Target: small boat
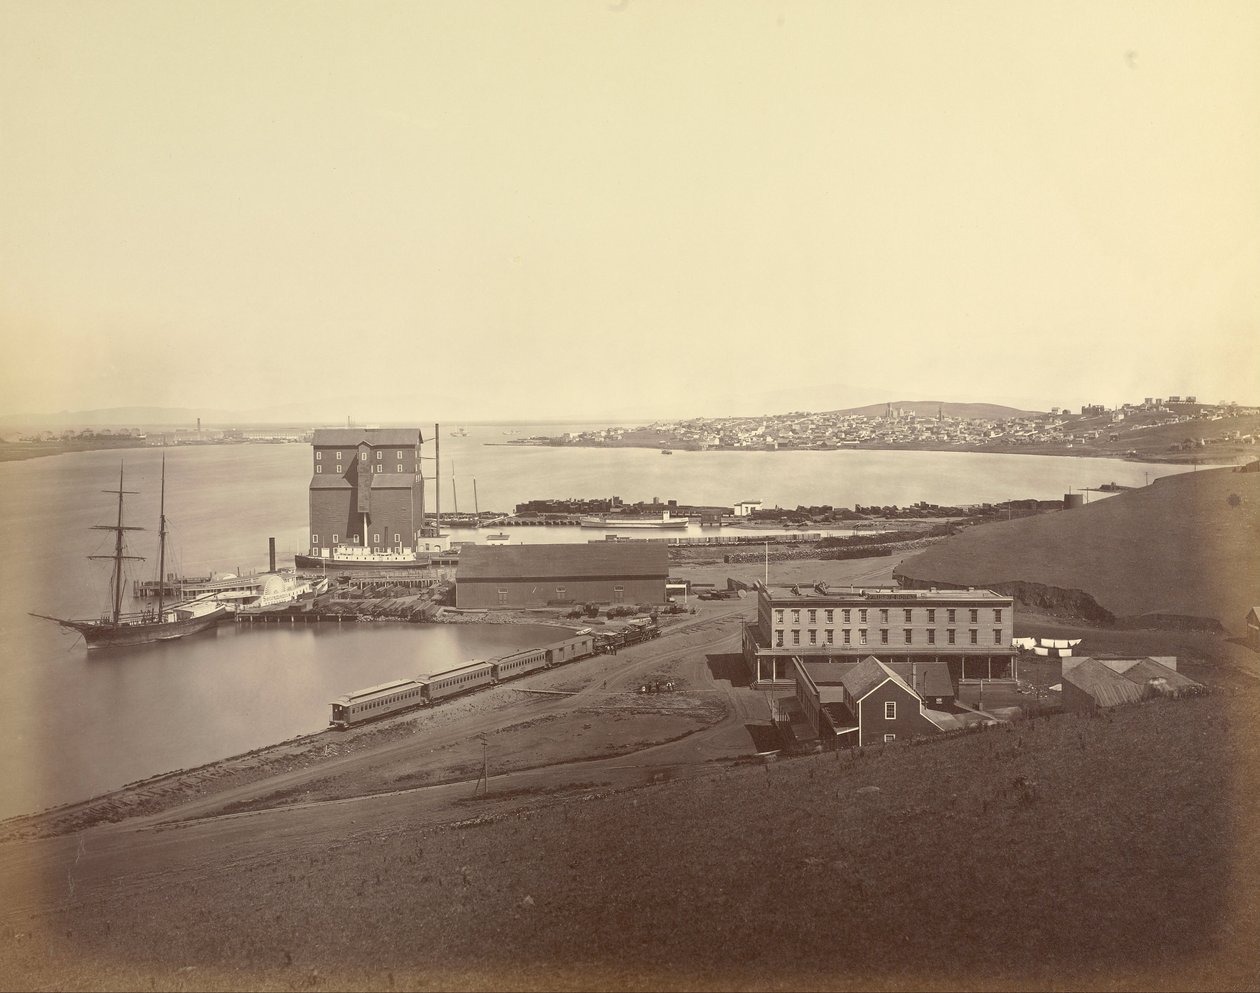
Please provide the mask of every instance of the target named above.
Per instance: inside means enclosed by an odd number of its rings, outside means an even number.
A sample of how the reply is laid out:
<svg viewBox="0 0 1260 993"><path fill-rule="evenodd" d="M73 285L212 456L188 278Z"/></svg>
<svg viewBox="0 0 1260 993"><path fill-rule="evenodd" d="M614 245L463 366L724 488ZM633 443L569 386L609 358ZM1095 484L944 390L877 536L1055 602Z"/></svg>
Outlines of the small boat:
<svg viewBox="0 0 1260 993"><path fill-rule="evenodd" d="M499 532L486 535L486 540L487 544L504 544L510 541L510 536L505 532Z"/></svg>
<svg viewBox="0 0 1260 993"><path fill-rule="evenodd" d="M117 523L113 525L96 525L94 529L113 531L115 535L114 552L110 555L92 555L89 559L109 559L114 562L110 583L111 611L98 619L76 620L33 614L76 631L83 636L88 649L130 647L179 638L213 628L227 613L226 606L203 598L167 605L165 601L165 586L159 582L156 608L130 613L122 612L122 597L124 588L123 561L143 561L143 557L126 554L124 533L144 528L124 525L124 496L135 491L125 491L123 469L120 464L119 488L115 491L104 491L118 496ZM166 520L164 512L165 460L163 455L161 497L159 521L159 579L163 576L165 567Z"/></svg>

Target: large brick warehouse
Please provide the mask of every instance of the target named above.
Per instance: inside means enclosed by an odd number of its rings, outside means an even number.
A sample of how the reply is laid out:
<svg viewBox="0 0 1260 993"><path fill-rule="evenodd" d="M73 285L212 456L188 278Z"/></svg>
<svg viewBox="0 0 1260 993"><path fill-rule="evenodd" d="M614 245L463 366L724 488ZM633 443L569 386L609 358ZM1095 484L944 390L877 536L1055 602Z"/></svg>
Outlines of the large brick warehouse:
<svg viewBox="0 0 1260 993"><path fill-rule="evenodd" d="M460 552L456 583L456 606L462 608L519 608L592 603L605 604L664 604L669 567L667 548L663 544L610 542L587 544L547 544L511 546L465 546Z"/></svg>

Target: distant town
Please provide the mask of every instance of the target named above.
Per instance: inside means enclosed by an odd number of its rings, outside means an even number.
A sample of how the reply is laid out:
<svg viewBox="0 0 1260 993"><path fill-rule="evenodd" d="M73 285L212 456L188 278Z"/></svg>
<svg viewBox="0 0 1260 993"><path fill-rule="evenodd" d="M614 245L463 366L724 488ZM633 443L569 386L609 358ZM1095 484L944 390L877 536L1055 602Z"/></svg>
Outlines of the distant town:
<svg viewBox="0 0 1260 993"><path fill-rule="evenodd" d="M1260 408L1231 402L1202 404L1193 396L1170 396L1108 408L1100 404L1083 405L1078 412L1053 406L1048 413L985 405L928 402L902 402L826 412L799 412L751 417L702 418L656 422L640 427L613 427L552 437L538 436L514 440L508 444L607 447L658 447L670 455L676 450L777 450L878 449L947 450L1114 456L1168 461L1205 460L1229 461L1254 444L1260 431Z"/></svg>

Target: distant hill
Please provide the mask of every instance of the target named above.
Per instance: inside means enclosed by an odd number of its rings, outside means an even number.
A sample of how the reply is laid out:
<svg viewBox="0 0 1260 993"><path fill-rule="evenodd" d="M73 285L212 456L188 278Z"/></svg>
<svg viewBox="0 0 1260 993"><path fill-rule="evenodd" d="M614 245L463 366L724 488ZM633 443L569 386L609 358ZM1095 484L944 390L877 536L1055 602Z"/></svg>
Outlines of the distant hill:
<svg viewBox="0 0 1260 993"><path fill-rule="evenodd" d="M1024 410L1001 405L982 403L965 403L934 401L897 401L890 404L895 411L909 411L919 417L935 417L940 412L948 417L968 419L1002 420L1017 417L1034 416L1045 412ZM889 406L886 402L827 412L843 415L874 417L884 416Z"/></svg>
<svg viewBox="0 0 1260 993"><path fill-rule="evenodd" d="M1072 590L1084 593L1120 624L1161 626L1187 617L1219 622L1227 631L1242 633L1247 610L1258 601L1257 579L1260 575L1260 473L1221 468L1159 478L1155 483L1074 509L973 527L900 564L897 575L921 583L1004 588L1019 596L1019 584L1034 584L1047 589L1023 592L1048 597L1051 607L1057 590L1066 604Z"/></svg>

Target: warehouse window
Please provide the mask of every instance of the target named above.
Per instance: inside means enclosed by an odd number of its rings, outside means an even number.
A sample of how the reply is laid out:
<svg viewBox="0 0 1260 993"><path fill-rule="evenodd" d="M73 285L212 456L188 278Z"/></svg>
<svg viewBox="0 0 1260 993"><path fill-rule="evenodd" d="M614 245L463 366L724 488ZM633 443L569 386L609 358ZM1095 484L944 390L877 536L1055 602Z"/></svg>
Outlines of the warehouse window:
<svg viewBox="0 0 1260 993"><path fill-rule="evenodd" d="M834 619L833 617L834 613L834 609L827 609L825 612L825 618L827 623L832 623Z"/></svg>
<svg viewBox="0 0 1260 993"><path fill-rule="evenodd" d="M906 628L908 629L904 629L904 640L905 644L912 644L912 636L913 632L912 629Z"/></svg>
<svg viewBox="0 0 1260 993"><path fill-rule="evenodd" d="M956 613L955 609L947 609L947 621L950 623L956 623Z"/></svg>
<svg viewBox="0 0 1260 993"><path fill-rule="evenodd" d="M1002 633L1000 629L993 629L993 643L996 645L1002 645Z"/></svg>
<svg viewBox="0 0 1260 993"><path fill-rule="evenodd" d="M614 602L619 603L624 601L624 586L613 586L613 596Z"/></svg>
<svg viewBox="0 0 1260 993"><path fill-rule="evenodd" d="M851 623L851 609L845 608L842 613L844 623Z"/></svg>
<svg viewBox="0 0 1260 993"><path fill-rule="evenodd" d="M825 629L825 639L826 643L830 645L834 642L834 633L833 629Z"/></svg>
<svg viewBox="0 0 1260 993"><path fill-rule="evenodd" d="M776 630L775 634L776 638L775 647L784 647L784 632L781 630Z"/></svg>
<svg viewBox="0 0 1260 993"><path fill-rule="evenodd" d="M396 544L401 542L401 537L399 533L394 533L393 539Z"/></svg>
<svg viewBox="0 0 1260 993"><path fill-rule="evenodd" d="M316 451L315 455L316 461L321 461L322 459L322 452L320 451Z"/></svg>
<svg viewBox="0 0 1260 993"><path fill-rule="evenodd" d="M994 623L1002 623L1002 609L994 609Z"/></svg>
<svg viewBox="0 0 1260 993"><path fill-rule="evenodd" d="M978 644L978 633L976 629L970 629L969 636L970 634L970 643L974 645L974 644Z"/></svg>
<svg viewBox="0 0 1260 993"><path fill-rule="evenodd" d="M978 609L971 609L969 613L970 613L970 622L974 623L978 622Z"/></svg>
<svg viewBox="0 0 1260 993"><path fill-rule="evenodd" d="M396 454L396 458L400 461L403 457L403 452L401 451L397 451Z"/></svg>
<svg viewBox="0 0 1260 993"><path fill-rule="evenodd" d="M808 633L809 637L809 642L812 646L817 644L817 633L816 629L810 629Z"/></svg>
<svg viewBox="0 0 1260 993"><path fill-rule="evenodd" d="M843 629L842 636L843 644L847 645L851 644L851 629Z"/></svg>
<svg viewBox="0 0 1260 993"><path fill-rule="evenodd" d="M800 643L800 630L792 630L793 644L798 646Z"/></svg>
<svg viewBox="0 0 1260 993"><path fill-rule="evenodd" d="M810 609L808 612L808 620L810 624L816 623L817 619L817 613L816 609Z"/></svg>
<svg viewBox="0 0 1260 993"><path fill-rule="evenodd" d="M782 624L784 620L784 610L780 608L774 610L775 624Z"/></svg>
<svg viewBox="0 0 1260 993"><path fill-rule="evenodd" d="M881 644L888 644L888 629L880 629Z"/></svg>
<svg viewBox="0 0 1260 993"><path fill-rule="evenodd" d="M332 536L332 542L335 546L338 543L339 539L338 535L334 533Z"/></svg>
<svg viewBox="0 0 1260 993"><path fill-rule="evenodd" d="M859 610L859 623L866 623L868 619L867 615L868 611L864 608Z"/></svg>
<svg viewBox="0 0 1260 993"><path fill-rule="evenodd" d="M403 467L401 463L399 463L396 468L396 472L398 473L402 473L403 471Z"/></svg>
<svg viewBox="0 0 1260 993"><path fill-rule="evenodd" d="M904 610L904 623L912 623L912 610L908 608Z"/></svg>
<svg viewBox="0 0 1260 993"><path fill-rule="evenodd" d="M336 459L341 462L342 457L342 453L339 449L336 453Z"/></svg>
<svg viewBox="0 0 1260 993"><path fill-rule="evenodd" d="M927 620L930 624L935 622L935 609L928 608L927 613Z"/></svg>
<svg viewBox="0 0 1260 993"><path fill-rule="evenodd" d="M883 742L891 742L896 740L896 736L895 733L887 733L883 735Z"/></svg>
<svg viewBox="0 0 1260 993"><path fill-rule="evenodd" d="M313 546L318 546L319 542L319 539L318 535L313 533L311 537L311 542Z"/></svg>
<svg viewBox="0 0 1260 993"><path fill-rule="evenodd" d="M800 623L800 609L792 609L792 622L795 626Z"/></svg>
<svg viewBox="0 0 1260 993"><path fill-rule="evenodd" d="M378 451L376 452L376 456L377 460L382 460L383 458L383 451Z"/></svg>
<svg viewBox="0 0 1260 993"><path fill-rule="evenodd" d="M929 629L927 632L927 640L928 644L934 645L936 642L936 631L933 629Z"/></svg>
<svg viewBox="0 0 1260 993"><path fill-rule="evenodd" d="M881 622L887 622L888 620L889 612L887 608L880 608L880 618L879 618Z"/></svg>
<svg viewBox="0 0 1260 993"><path fill-rule="evenodd" d="M374 533L373 537L373 541L374 545L379 545L380 541L380 533Z"/></svg>
<svg viewBox="0 0 1260 993"><path fill-rule="evenodd" d="M859 643L863 645L867 644L867 629L859 629Z"/></svg>
<svg viewBox="0 0 1260 993"><path fill-rule="evenodd" d="M318 465L314 468L316 468L316 472L317 474L322 473L322 465Z"/></svg>
<svg viewBox="0 0 1260 993"><path fill-rule="evenodd" d="M948 644L952 645L956 643L956 633L954 629L947 629L947 640Z"/></svg>
<svg viewBox="0 0 1260 993"><path fill-rule="evenodd" d="M556 595L558 599L564 599L567 595L567 588L563 586L556 586Z"/></svg>
<svg viewBox="0 0 1260 993"><path fill-rule="evenodd" d="M884 719L896 719L896 701L886 701L884 705Z"/></svg>

